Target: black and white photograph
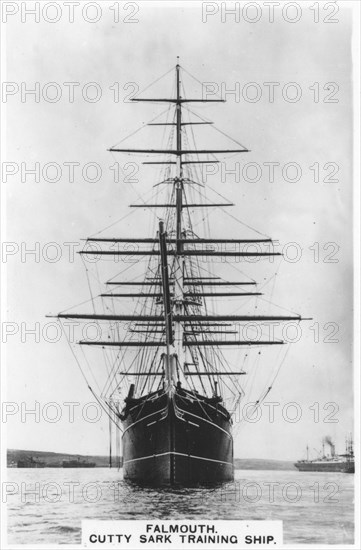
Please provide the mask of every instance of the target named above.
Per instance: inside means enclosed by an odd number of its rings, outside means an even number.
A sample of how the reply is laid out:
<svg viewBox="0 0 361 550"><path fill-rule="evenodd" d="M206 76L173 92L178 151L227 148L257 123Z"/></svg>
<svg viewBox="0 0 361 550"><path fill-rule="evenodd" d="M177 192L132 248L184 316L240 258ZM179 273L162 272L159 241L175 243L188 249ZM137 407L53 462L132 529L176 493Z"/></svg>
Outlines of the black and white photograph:
<svg viewBox="0 0 361 550"><path fill-rule="evenodd" d="M155 1L151 0L45 1L1 1L1 102L2 116L1 205L1 335L2 355L1 378L1 548L66 548L173 550L269 548L360 548L359 496L360 422L359 224L360 6L359 1Z"/></svg>

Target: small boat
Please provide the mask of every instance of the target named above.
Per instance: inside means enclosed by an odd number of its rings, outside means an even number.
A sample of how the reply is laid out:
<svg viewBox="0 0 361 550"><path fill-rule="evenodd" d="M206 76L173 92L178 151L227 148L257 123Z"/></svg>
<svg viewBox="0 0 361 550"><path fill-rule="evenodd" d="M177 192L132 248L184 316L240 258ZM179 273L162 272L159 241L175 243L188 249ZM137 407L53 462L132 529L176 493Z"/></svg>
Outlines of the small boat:
<svg viewBox="0 0 361 550"><path fill-rule="evenodd" d="M45 466L45 462L41 461L36 458L35 459L31 456L29 456L22 459L18 460L17 465L18 468L44 468Z"/></svg>
<svg viewBox="0 0 361 550"><path fill-rule="evenodd" d="M91 462L86 459L82 459L82 461L79 457L76 459L71 459L62 461L62 467L65 468L93 468L97 465L93 462Z"/></svg>

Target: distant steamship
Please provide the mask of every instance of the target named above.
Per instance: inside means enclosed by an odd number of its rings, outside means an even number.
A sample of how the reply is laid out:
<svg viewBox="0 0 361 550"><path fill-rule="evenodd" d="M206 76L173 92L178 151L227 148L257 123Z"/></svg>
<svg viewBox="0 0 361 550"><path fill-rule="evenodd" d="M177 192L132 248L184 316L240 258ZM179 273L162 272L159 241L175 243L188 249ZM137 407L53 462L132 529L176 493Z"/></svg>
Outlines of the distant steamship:
<svg viewBox="0 0 361 550"><path fill-rule="evenodd" d="M353 445L353 441L351 436L346 439L346 449L344 454L336 454L335 446L332 440L328 435L322 440L322 455L315 459L309 460L309 447L307 446L307 460L301 460L295 463L296 468L300 471L327 472L332 472L355 473ZM325 454L325 447L326 443L330 449L330 454Z"/></svg>

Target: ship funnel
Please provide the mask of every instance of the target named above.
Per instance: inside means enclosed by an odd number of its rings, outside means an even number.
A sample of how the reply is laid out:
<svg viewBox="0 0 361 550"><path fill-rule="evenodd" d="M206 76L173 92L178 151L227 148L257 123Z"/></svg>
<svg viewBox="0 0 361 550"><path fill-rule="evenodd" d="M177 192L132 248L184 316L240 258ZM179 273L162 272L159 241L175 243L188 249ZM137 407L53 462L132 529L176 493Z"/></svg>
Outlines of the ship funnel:
<svg viewBox="0 0 361 550"><path fill-rule="evenodd" d="M330 436L326 436L324 439L325 443L326 443L330 446L331 452L331 456L334 457L335 455L335 446Z"/></svg>

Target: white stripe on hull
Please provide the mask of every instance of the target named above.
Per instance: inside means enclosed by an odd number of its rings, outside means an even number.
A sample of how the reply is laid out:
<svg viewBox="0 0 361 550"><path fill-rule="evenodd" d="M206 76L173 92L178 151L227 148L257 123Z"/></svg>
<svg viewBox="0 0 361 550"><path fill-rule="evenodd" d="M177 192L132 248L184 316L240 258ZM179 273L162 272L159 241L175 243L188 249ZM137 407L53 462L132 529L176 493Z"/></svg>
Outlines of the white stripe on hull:
<svg viewBox="0 0 361 550"><path fill-rule="evenodd" d="M176 415L179 419L179 417L176 412L181 412L181 414L184 414L192 416L198 419L199 420L207 423L222 431L230 438L232 437L231 434L218 425L211 421L197 415L185 410L180 408L179 406L174 403L174 407ZM182 418L180 419L186 421L187 421Z"/></svg>
<svg viewBox="0 0 361 550"><path fill-rule="evenodd" d="M175 452L169 451L171 452L167 452L158 454L151 455L144 457L137 458L124 461L124 465L125 464L137 461L150 459L168 455L179 456L201 460L218 463L225 464L233 466L233 463L214 459L203 457L193 455L189 455L184 453Z"/></svg>

